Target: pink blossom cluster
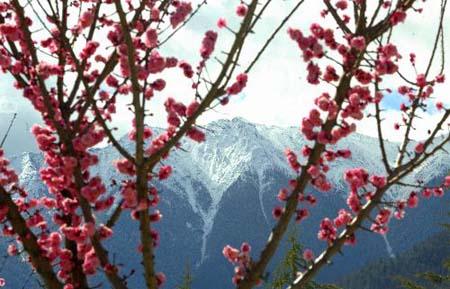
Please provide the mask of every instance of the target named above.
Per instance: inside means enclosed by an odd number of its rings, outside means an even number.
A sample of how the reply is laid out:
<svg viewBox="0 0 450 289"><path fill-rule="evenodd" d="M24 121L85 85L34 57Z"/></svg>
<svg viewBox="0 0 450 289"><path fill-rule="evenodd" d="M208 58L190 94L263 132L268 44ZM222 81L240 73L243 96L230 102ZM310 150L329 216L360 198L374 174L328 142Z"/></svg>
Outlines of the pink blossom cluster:
<svg viewBox="0 0 450 289"><path fill-rule="evenodd" d="M176 0L178 1L173 1L172 4L175 8L175 12L170 16L170 22L172 26L172 28L176 28L180 24L185 21L185 20L192 11L192 6L190 2L182 1L180 1Z"/></svg>
<svg viewBox="0 0 450 289"><path fill-rule="evenodd" d="M246 86L247 84L248 78L247 74L243 73L237 75L236 80L231 86L226 89L226 92L230 95L236 95L240 93Z"/></svg>
<svg viewBox="0 0 450 289"><path fill-rule="evenodd" d="M94 55L94 54L99 46L100 46L99 42L95 41L91 41L87 42L85 47L83 49L80 54L80 58L84 60L89 58Z"/></svg>
<svg viewBox="0 0 450 289"><path fill-rule="evenodd" d="M398 68L398 66L394 62L400 58L397 48L394 44L390 43L387 44L378 48L378 58L376 62L376 67L375 65L376 73L379 77L380 76L387 74L393 74L397 72Z"/></svg>
<svg viewBox="0 0 450 289"><path fill-rule="evenodd" d="M386 234L388 231L388 223L390 219L391 215L391 211L390 210L385 208L386 209L380 209L376 217L374 222L371 227L371 230L378 233L382 234Z"/></svg>
<svg viewBox="0 0 450 289"><path fill-rule="evenodd" d="M369 179L369 175L367 171L363 168L357 168L355 169L351 169L346 171L344 175L344 178L346 182L350 185L352 191L356 191L360 188L365 187L363 186L367 185Z"/></svg>
<svg viewBox="0 0 450 289"><path fill-rule="evenodd" d="M407 15L406 12L400 9L398 9L391 15L390 22L393 26L397 25L405 21Z"/></svg>
<svg viewBox="0 0 450 289"><path fill-rule="evenodd" d="M83 272L88 275L95 274L100 263L93 250L89 239L96 231L95 224L89 222L83 223L81 217L75 213L79 203L75 199L65 198L62 194L65 189L58 189L60 184L58 180L53 182L45 178L45 174L50 174L58 171L62 172L61 178L69 178L69 174L63 173L65 169L71 173L77 162L70 158L66 158L63 164L59 161L63 158L56 155L52 155L52 150L56 150L56 146L49 145L48 140L42 137L49 133L45 128L35 126L33 130L37 137L41 135L41 141L40 145L47 150L45 155L48 168L42 170L43 180L48 183L53 197L42 197L39 199L24 199L28 195L22 190L23 197L16 199L15 202L20 211L28 211L30 214L26 221L27 227L32 228L39 228L41 231L38 235L37 241L43 255L52 262L59 260L59 266L58 277L66 281L70 285L70 273L74 267L73 261L76 259L82 260L83 264ZM41 206L48 208L59 208L62 213L72 216L70 226L64 216L57 213L53 214L53 222L60 227L60 232L48 232L47 222L37 209L33 214L31 209L36 209ZM6 175L8 176L8 183L2 183L3 187L17 182L17 178L7 167L7 162L3 157L3 151L0 149L0 171L2 178ZM82 188L82 194L92 194L87 190L93 190L97 189L101 195L103 186L98 178L94 177L89 181L87 186ZM62 248L62 244L63 236L69 240L74 241L77 246L78 256L73 256L70 250ZM107 238L112 235L112 231L104 225L100 225L99 234L101 238ZM17 255L19 252L16 245L12 244L8 248L8 255ZM4 217L8 208L1 208L0 215ZM68 188L73 187L70 174L70 180L66 180ZM8 235L13 236L13 232L3 231ZM67 191L67 193L77 193L74 187L73 192ZM21 242L20 238L17 238L17 243ZM89 200L95 202L96 198Z"/></svg>
<svg viewBox="0 0 450 289"><path fill-rule="evenodd" d="M234 275L232 279L234 285L238 285L245 277L247 272L250 267L251 263L251 255L250 257L251 250L251 246L247 243L242 243L241 248L239 249L234 248L229 245L225 246L222 252L225 258L231 263L235 265Z"/></svg>
<svg viewBox="0 0 450 289"><path fill-rule="evenodd" d="M5 187L6 187L15 183L18 181L18 177L14 170L9 168L9 162L4 156L4 152L2 148L0 148L0 186Z"/></svg>
<svg viewBox="0 0 450 289"><path fill-rule="evenodd" d="M289 188L283 188L278 192L277 199L281 202L286 202L290 196L292 192L297 186L297 180L293 179L289 181ZM306 207L300 208L296 210L295 221L298 223L309 217L310 213L308 209ZM313 207L316 203L316 198L312 195L298 194L298 201L301 203L305 202ZM278 220L284 213L284 208L280 206L275 206L272 212L273 217Z"/></svg>
<svg viewBox="0 0 450 289"><path fill-rule="evenodd" d="M318 235L319 240L323 240L329 242L327 243L331 243L336 239L337 235L337 230L333 222L328 218L326 218L321 221L320 228Z"/></svg>
<svg viewBox="0 0 450 289"><path fill-rule="evenodd" d="M192 78L194 74L194 72L192 68L191 64L185 61L180 61L178 65L182 70L185 77L190 78Z"/></svg>
<svg viewBox="0 0 450 289"><path fill-rule="evenodd" d="M145 39L144 39L146 47L149 48L155 48L158 44L158 35L157 30L153 28L150 28L146 30L145 35Z"/></svg>
<svg viewBox="0 0 450 289"><path fill-rule="evenodd" d="M353 218L352 214L346 210L344 209L340 209L338 215L334 220L334 223L336 227L340 227L345 226L351 222Z"/></svg>
<svg viewBox="0 0 450 289"><path fill-rule="evenodd" d="M201 57L205 60L209 58L213 52L214 50L218 35L217 32L215 32L211 30L210 30L205 33L200 50Z"/></svg>
<svg viewBox="0 0 450 289"><path fill-rule="evenodd" d="M10 41L18 41L21 37L22 36L19 27L16 26L16 25L9 23L2 23L4 24L0 24L0 34Z"/></svg>
<svg viewBox="0 0 450 289"><path fill-rule="evenodd" d="M175 99L170 97L169 97L164 104L166 111L168 114L167 121L169 125L176 127L180 126L181 122L181 118L182 118L186 116L186 106L180 102L175 101Z"/></svg>

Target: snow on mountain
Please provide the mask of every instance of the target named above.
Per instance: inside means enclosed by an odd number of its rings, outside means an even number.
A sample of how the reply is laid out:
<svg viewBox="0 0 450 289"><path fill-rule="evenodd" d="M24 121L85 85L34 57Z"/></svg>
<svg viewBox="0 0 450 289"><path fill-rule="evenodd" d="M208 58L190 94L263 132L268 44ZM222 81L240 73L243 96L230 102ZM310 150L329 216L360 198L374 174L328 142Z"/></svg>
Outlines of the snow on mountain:
<svg viewBox="0 0 450 289"><path fill-rule="evenodd" d="M200 144L185 139L182 143L182 150L174 151L164 163L173 165L173 175L166 181L156 184L162 194L163 205L169 208L178 208L182 214L192 214L197 216L201 223L194 219L175 220L173 216L168 216L174 230L180 230L181 224L189 234L200 234L200 248L191 247L201 253L198 259L194 260L197 267L204 263L210 254L211 247L208 243L214 230L217 215L222 206L231 200L224 200L226 194L248 194L247 189L239 190L239 184L249 181L255 186L258 205L242 213L257 212L263 217L266 228L270 228L273 221L270 213L272 204L275 200L278 189L285 185L281 180L273 178L289 178L294 176L285 159L284 151L287 147L298 152L305 143L298 129L293 127L285 128L250 123L241 118L235 118L231 120L220 120L207 125L207 142ZM348 160L340 159L332 163L328 177L335 186L333 191L343 202L348 190L342 176L346 169L357 167L363 167L368 169L370 173L384 174L384 168L381 162L381 155L377 139L358 134L354 134L339 143L338 148L351 148L353 157ZM20 174L20 181L34 194L42 194L46 192L39 178L39 169L43 164L43 156L33 153L23 153L12 158L12 165ZM101 162L92 171L92 175L100 175L110 189L110 193L117 194L119 188L110 184L111 180L119 181L122 179L111 164L121 157L112 146L94 149ZM443 168L450 168L450 155L441 153L419 167L411 178L417 177L426 183L441 175ZM389 159L393 163L399 144L387 142L386 148ZM392 198L402 196L410 192L406 188L397 186L388 192ZM132 150L134 144L125 137L119 141L125 148ZM190 211L179 206L180 201L185 202ZM168 232L167 238L174 238L174 232ZM179 247L168 247L167 253ZM389 242L386 238L387 246L390 250ZM170 210L162 213L171 214ZM173 267L179 265L174 261ZM220 234L228 234L219 230Z"/></svg>
<svg viewBox="0 0 450 289"><path fill-rule="evenodd" d="M248 122L241 118L235 118L231 120L221 120L210 123L207 127L207 142L199 144L188 141L183 141L183 150L173 152L167 163L174 166L174 173L165 186L172 187L178 192L183 192L193 211L201 217L204 223L203 229L205 242L210 231L223 193L241 176L244 171L250 170L257 174L262 195L265 184L264 172L272 170L276 168L288 175L292 175L284 156L283 151L288 147L298 152L305 143L300 134L298 128L291 127L285 128L255 124ZM352 148L352 158L348 160L339 160L331 165L332 169L328 175L338 191L345 191L346 187L342 177L345 170L354 167L364 167L370 169L371 173L382 174L384 170L380 161L381 157L378 143L376 139L358 134L353 134L339 144L337 148ZM43 161L39 154L31 153L23 153L13 158L13 166L20 171L20 181L28 188L36 188L40 184L38 171ZM99 174L105 180L122 179L111 165L113 161L121 157L113 147L109 146L95 151L100 159L99 165L93 169L93 174ZM392 143L387 143L386 147L390 160L394 159L398 144ZM195 183L203 185L208 191L210 200L205 200L205 196L198 194ZM422 166L423 169L447 161L447 158L437 157L435 162L428 162ZM132 150L133 144L125 137L120 140L126 148ZM260 194L260 203L263 212L262 196ZM422 178L428 177L418 172Z"/></svg>

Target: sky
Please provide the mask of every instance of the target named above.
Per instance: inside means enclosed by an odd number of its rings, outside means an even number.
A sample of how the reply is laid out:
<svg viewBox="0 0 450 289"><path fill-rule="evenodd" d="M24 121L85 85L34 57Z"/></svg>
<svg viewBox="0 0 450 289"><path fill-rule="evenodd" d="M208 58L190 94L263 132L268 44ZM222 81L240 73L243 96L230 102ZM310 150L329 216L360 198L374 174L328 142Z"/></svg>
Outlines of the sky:
<svg viewBox="0 0 450 289"><path fill-rule="evenodd" d="M306 31L311 23L318 22L327 27L334 27L333 23L322 20L319 15L323 5L323 1L307 0L280 32L249 76L248 86L242 94L231 99L229 105L208 112L199 119L202 124L225 118L241 117L255 123L280 126L299 126L301 120L313 106L314 98L326 91L333 92L333 87L309 85L305 79L305 65L301 59L300 52L295 43L290 40L286 32L288 27L295 27ZM232 34L225 30L218 30L216 24L218 17L226 17L231 28L238 28L239 20L234 11L239 0L210 0L191 21L160 50L163 55L175 55L192 63L199 62L199 48L204 32L212 28L220 33L215 56L221 56L220 52L228 49L232 40ZM391 42L398 44L400 52L406 56L401 62L402 73L415 80L415 72L408 64L408 56L411 51L417 53L417 71L423 72L433 44L439 16L439 0L423 2L418 1L424 9L423 13L410 13L405 23L396 29ZM12 114L17 112L17 119L6 146L6 150L15 153L34 149L34 141L29 133L29 129L33 123L39 122L40 118L33 110L30 104L13 90L11 78L1 74L0 79L0 135L5 131ZM246 44L242 54L240 64L245 67L275 28L297 2L293 0L274 0ZM168 80L166 91L156 98L152 104L155 108L155 116L149 120L152 126L165 126L165 115L162 105L167 97L172 96L187 103L191 101L193 96L189 82L179 77L179 70L163 74ZM400 120L399 106L405 99L394 93L386 96L382 105L385 110L383 126L386 138L393 141L400 141L401 134L393 129L394 123ZM113 125L119 127L118 134L123 134L129 129L132 117L126 106L130 99L119 99L119 112L114 118ZM413 134L413 139L424 139L428 128L437 121L439 114L424 114L421 122L417 124ZM358 124L358 132L375 137L376 125L372 118L364 120ZM446 86L436 88L436 99L450 105L448 82ZM400 80L394 77L386 80L385 86L397 87ZM219 64L212 61L208 67L212 75L216 74ZM444 26L450 27L450 14L446 14ZM450 48L450 41L447 37L445 44L445 48ZM446 68L446 73L450 79L450 70ZM193 0L194 6L201 0Z"/></svg>

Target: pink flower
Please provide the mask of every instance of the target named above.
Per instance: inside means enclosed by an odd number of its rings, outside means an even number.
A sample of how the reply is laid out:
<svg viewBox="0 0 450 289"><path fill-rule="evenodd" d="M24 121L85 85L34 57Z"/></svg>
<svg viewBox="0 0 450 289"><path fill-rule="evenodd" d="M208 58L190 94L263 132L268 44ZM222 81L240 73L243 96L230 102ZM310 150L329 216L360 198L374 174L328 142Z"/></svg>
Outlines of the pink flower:
<svg viewBox="0 0 450 289"><path fill-rule="evenodd" d="M310 205L313 206L317 203L317 201L315 197L311 195L309 195L305 197L305 199L308 203L309 202Z"/></svg>
<svg viewBox="0 0 450 289"><path fill-rule="evenodd" d="M184 75L188 78L192 78L194 74L194 72L191 65L188 62L184 61L180 61L178 65L183 71Z"/></svg>
<svg viewBox="0 0 450 289"><path fill-rule="evenodd" d="M391 211L388 209L381 209L375 219L375 221L373 224L372 223L371 230L380 234L385 234L389 231L388 230L387 224L389 220L391 215Z"/></svg>
<svg viewBox="0 0 450 289"><path fill-rule="evenodd" d="M215 32L210 30L206 32L204 37L202 41L202 45L200 51L201 57L206 60L207 59L209 58L214 50L218 34Z"/></svg>
<svg viewBox="0 0 450 289"><path fill-rule="evenodd" d="M4 278L0 278L0 287L4 287L6 284L5 279Z"/></svg>
<svg viewBox="0 0 450 289"><path fill-rule="evenodd" d="M358 36L360 37L355 37L351 39L350 43L352 47L360 51L362 51L364 50L366 46L366 42L364 37L362 36Z"/></svg>
<svg viewBox="0 0 450 289"><path fill-rule="evenodd" d="M345 159L349 159L351 156L351 151L347 149L343 149L345 150L338 150L337 153L338 156L343 158Z"/></svg>
<svg viewBox="0 0 450 289"><path fill-rule="evenodd" d="M336 235L337 231L333 223L330 219L326 218L322 220L320 226L320 230L318 234L318 238L321 240L324 240L330 243L331 242L332 242L336 239Z"/></svg>
<svg viewBox="0 0 450 289"><path fill-rule="evenodd" d="M361 83L366 85L370 83L372 83L371 82L373 78L372 74L364 71L365 70L359 69L357 69L355 73L355 76L357 80Z"/></svg>
<svg viewBox="0 0 450 289"><path fill-rule="evenodd" d="M450 176L446 176L444 180L444 186L446 187L450 187Z"/></svg>
<svg viewBox="0 0 450 289"><path fill-rule="evenodd" d="M176 10L170 17L170 22L171 24L174 29L180 24L185 21L187 17L192 11L192 6L190 2L180 1L178 2L177 3Z"/></svg>
<svg viewBox="0 0 450 289"><path fill-rule="evenodd" d="M309 212L308 209L302 208L304 209L301 209L297 210L296 215L295 221L298 223L305 219L309 216Z"/></svg>
<svg viewBox="0 0 450 289"><path fill-rule="evenodd" d="M153 21L157 21L160 20L160 11L156 6L151 9L151 18Z"/></svg>
<svg viewBox="0 0 450 289"><path fill-rule="evenodd" d="M197 110L200 105L197 101L194 101L190 104L189 104L186 110L186 116L189 117L193 116Z"/></svg>
<svg viewBox="0 0 450 289"><path fill-rule="evenodd" d="M157 46L158 44L158 35L156 29L150 28L145 32L145 35L144 42L147 48L153 48Z"/></svg>
<svg viewBox="0 0 450 289"><path fill-rule="evenodd" d="M418 143L415 147L415 151L418 155L419 154L423 153L425 148L423 143Z"/></svg>
<svg viewBox="0 0 450 289"><path fill-rule="evenodd" d="M297 156L292 150L288 149L285 150L285 155L287 159L289 164L294 171L299 172L300 168L300 164L298 161Z"/></svg>
<svg viewBox="0 0 450 289"><path fill-rule="evenodd" d="M15 244L10 244L7 249L7 251L8 255L13 256L17 255L18 254L18 250L17 246L13 245Z"/></svg>
<svg viewBox="0 0 450 289"><path fill-rule="evenodd" d="M319 66L315 64L312 62L310 62L307 67L308 72L307 79L308 82L316 85L320 83L319 79L321 74L322 74Z"/></svg>
<svg viewBox="0 0 450 289"><path fill-rule="evenodd" d="M386 178L381 176L371 176L370 179L370 181L375 187L380 188L384 187L386 184Z"/></svg>
<svg viewBox="0 0 450 289"><path fill-rule="evenodd" d="M394 26L405 21L406 17L407 16L405 11L399 9L392 13L392 14L390 18L390 23Z"/></svg>
<svg viewBox="0 0 450 289"><path fill-rule="evenodd" d="M164 180L168 178L171 175L172 171L172 167L167 165L168 166L162 166L159 171L158 176L158 177L160 180Z"/></svg>
<svg viewBox="0 0 450 289"><path fill-rule="evenodd" d="M158 222L162 219L162 215L163 216L159 210L155 210L151 215L150 213L150 221L153 222Z"/></svg>
<svg viewBox="0 0 450 289"><path fill-rule="evenodd" d="M436 188L433 190L434 196L439 197L443 197L444 193L444 190L441 188Z"/></svg>
<svg viewBox="0 0 450 289"><path fill-rule="evenodd" d="M419 199L417 195L417 193L413 192L412 192L409 197L407 201L408 207L413 208L417 207L418 205Z"/></svg>
<svg viewBox="0 0 450 289"><path fill-rule="evenodd" d="M313 165L312 164L308 170L308 172L312 178L316 178L318 177L320 173L320 168L319 170L318 166Z"/></svg>
<svg viewBox="0 0 450 289"><path fill-rule="evenodd" d="M222 252L226 259L233 263L236 262L237 262L239 255L239 250L234 248L229 245L226 245L223 250Z"/></svg>
<svg viewBox="0 0 450 289"><path fill-rule="evenodd" d="M355 169L347 170L344 175L345 181L347 181L351 187L352 191L356 191L359 188L365 186L368 182L369 176L366 170L362 168L357 168Z"/></svg>
<svg viewBox="0 0 450 289"><path fill-rule="evenodd" d="M96 41L90 41L86 43L86 46L85 46L80 54L80 58L84 60L87 59L93 55L100 44Z"/></svg>
<svg viewBox="0 0 450 289"><path fill-rule="evenodd" d="M334 220L334 224L338 227L344 226L348 224L352 221L353 218L351 214L344 209L341 209L338 214L338 215Z"/></svg>
<svg viewBox="0 0 450 289"><path fill-rule="evenodd" d="M347 0L338 0L340 1L336 2L336 7L339 9L343 10L347 9L348 5L348 4Z"/></svg>
<svg viewBox="0 0 450 289"><path fill-rule="evenodd" d="M86 253L82 267L83 267L83 272L88 275L94 275L96 272L98 266L100 266L100 262L96 256L95 253L94 249L92 249Z"/></svg>
<svg viewBox="0 0 450 289"><path fill-rule="evenodd" d="M272 211L272 214L274 218L278 220L282 215L284 212L284 208L283 208L279 206L275 207Z"/></svg>
<svg viewBox="0 0 450 289"><path fill-rule="evenodd" d="M441 74L437 76L436 77L435 79L437 83L444 83L445 81L445 75L443 74Z"/></svg>
<svg viewBox="0 0 450 289"><path fill-rule="evenodd" d="M331 183L328 181L325 175L326 174L321 173L319 176L312 181L312 185L318 190L322 192L328 192L332 187Z"/></svg>
<svg viewBox="0 0 450 289"><path fill-rule="evenodd" d="M108 227L102 224L103 225L100 225L98 232L101 240L104 240L109 238L113 235L113 231Z"/></svg>
<svg viewBox="0 0 450 289"><path fill-rule="evenodd" d="M426 188L422 191L422 195L423 197L428 199L429 198L430 198L433 192L431 189L427 188Z"/></svg>
<svg viewBox="0 0 450 289"><path fill-rule="evenodd" d="M251 247L248 243L244 242L243 244L242 242L241 248L241 252L245 254L246 254L250 253L251 249Z"/></svg>
<svg viewBox="0 0 450 289"><path fill-rule="evenodd" d="M357 213L360 211L361 207L361 202L359 197L357 193L351 192L348 197L347 200L347 204L352 211L356 213Z"/></svg>
<svg viewBox="0 0 450 289"><path fill-rule="evenodd" d="M122 159L115 162L116 169L121 173L124 174L131 176L133 176L137 173L136 172L134 164L127 159Z"/></svg>
<svg viewBox="0 0 450 289"><path fill-rule="evenodd" d="M240 73L236 78L236 82L234 83L229 87L226 90L229 95L234 95L238 94L246 87L248 79L247 74L243 73Z"/></svg>
<svg viewBox="0 0 450 289"><path fill-rule="evenodd" d="M217 22L217 25L219 29L225 28L227 26L227 22L225 18L219 18Z"/></svg>
<svg viewBox="0 0 450 289"><path fill-rule="evenodd" d="M336 81L339 80L339 76L338 76L334 67L330 65L326 67L326 70L324 76L324 80L328 82Z"/></svg>
<svg viewBox="0 0 450 289"><path fill-rule="evenodd" d="M280 190L277 196L278 200L282 202L286 201L288 198L288 189L284 188Z"/></svg>
<svg viewBox="0 0 450 289"><path fill-rule="evenodd" d="M311 148L306 145L304 147L303 145L302 151L302 155L305 157L309 156L311 154L312 150Z"/></svg>
<svg viewBox="0 0 450 289"><path fill-rule="evenodd" d="M314 254L312 250L310 249L305 249L303 253L303 258L307 261L312 261L314 258Z"/></svg>
<svg viewBox="0 0 450 289"><path fill-rule="evenodd" d="M155 274L155 277L157 282L157 286L160 287L166 282L166 277L164 273L160 272L159 272Z"/></svg>
<svg viewBox="0 0 450 289"><path fill-rule="evenodd" d="M94 13L93 15L92 11L85 11L81 16L79 20L79 24L81 28L86 28L90 26L93 23L94 19Z"/></svg>
<svg viewBox="0 0 450 289"><path fill-rule="evenodd" d="M424 74L420 74L418 75L417 76L416 81L417 85L421 87L425 87L427 84L426 78Z"/></svg>
<svg viewBox="0 0 450 289"><path fill-rule="evenodd" d="M156 50L153 50L150 55L146 68L147 70L148 68L148 72L153 74L161 72L166 68L168 64L167 65L166 59L161 56ZM159 90L161 89L157 89L155 90Z"/></svg>
<svg viewBox="0 0 450 289"><path fill-rule="evenodd" d="M193 127L188 131L187 136L191 139L199 143L204 142L206 139L205 133L203 132L199 129L195 127Z"/></svg>
<svg viewBox="0 0 450 289"><path fill-rule="evenodd" d="M247 6L243 4L241 4L237 6L236 10L236 14L241 17L243 17L247 14L247 10L248 10Z"/></svg>

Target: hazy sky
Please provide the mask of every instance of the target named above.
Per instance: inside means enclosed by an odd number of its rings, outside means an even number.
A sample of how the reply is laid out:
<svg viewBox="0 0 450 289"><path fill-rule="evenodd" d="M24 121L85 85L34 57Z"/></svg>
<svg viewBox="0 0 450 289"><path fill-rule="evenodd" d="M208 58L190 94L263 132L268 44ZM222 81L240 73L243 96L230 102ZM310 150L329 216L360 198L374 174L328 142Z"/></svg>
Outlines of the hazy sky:
<svg viewBox="0 0 450 289"><path fill-rule="evenodd" d="M300 58L300 51L287 35L286 30L290 26L306 30L312 22L326 23L318 16L323 6L322 1L306 0L305 3L281 32L256 66L250 76L248 86L243 94L232 98L229 105L207 113L201 120L204 124L216 119L239 116L256 123L284 126L298 126L302 117L311 109L315 97L326 91L332 91L330 87L308 85L305 80L305 65ZM165 56L175 55L194 64L199 60L199 48L204 32L209 29L218 30L215 25L219 17L226 17L231 27L237 27L239 19L234 15L235 5L240 1L230 0L209 0L198 15L179 33L173 38L161 52ZM40 119L32 109L28 102L22 99L13 89L11 79L4 75L0 75L0 136L5 131L12 113L17 111L18 117L5 148L10 154L33 149L34 141L29 133L29 127ZM407 19L407 23L398 28L393 36L393 42L398 44L401 53L407 57L409 53L414 51L418 56L418 70L424 70L424 63L427 59L434 40L439 11L439 0L425 2L417 1L426 8L422 14L412 13ZM287 1L275 0L245 47L241 63L244 67L289 10L297 1L291 0ZM167 96L173 96L186 102L192 100L192 92L189 82L169 74L168 87L164 93L156 98L152 105L157 113L149 125L160 126L165 124L165 115L161 106ZM399 96L394 94L386 97L383 106L387 109L385 117L386 136L392 140L398 140L400 134L393 130L393 123L399 120L398 106L404 100ZM129 128L131 117L124 104L115 118L114 125L120 128L119 132L123 133ZM414 136L417 140L426 136L426 128L438 118L431 115L424 115L424 121L418 126ZM232 34L221 29L216 55L220 55L220 51L229 47ZM358 126L358 132L369 135L374 135L375 124L371 118ZM436 94L443 103L450 104L448 93L444 88L438 88ZM402 72L413 79L415 74L404 59ZM212 75L217 67L216 62L209 65ZM448 14L444 26L450 27L450 18ZM120 104L129 103L129 99L119 99ZM389 80L393 88L398 79L393 79ZM446 48L450 47L450 41L446 39ZM450 75L448 67L446 71L449 79ZM202 1L191 1L197 3Z"/></svg>

